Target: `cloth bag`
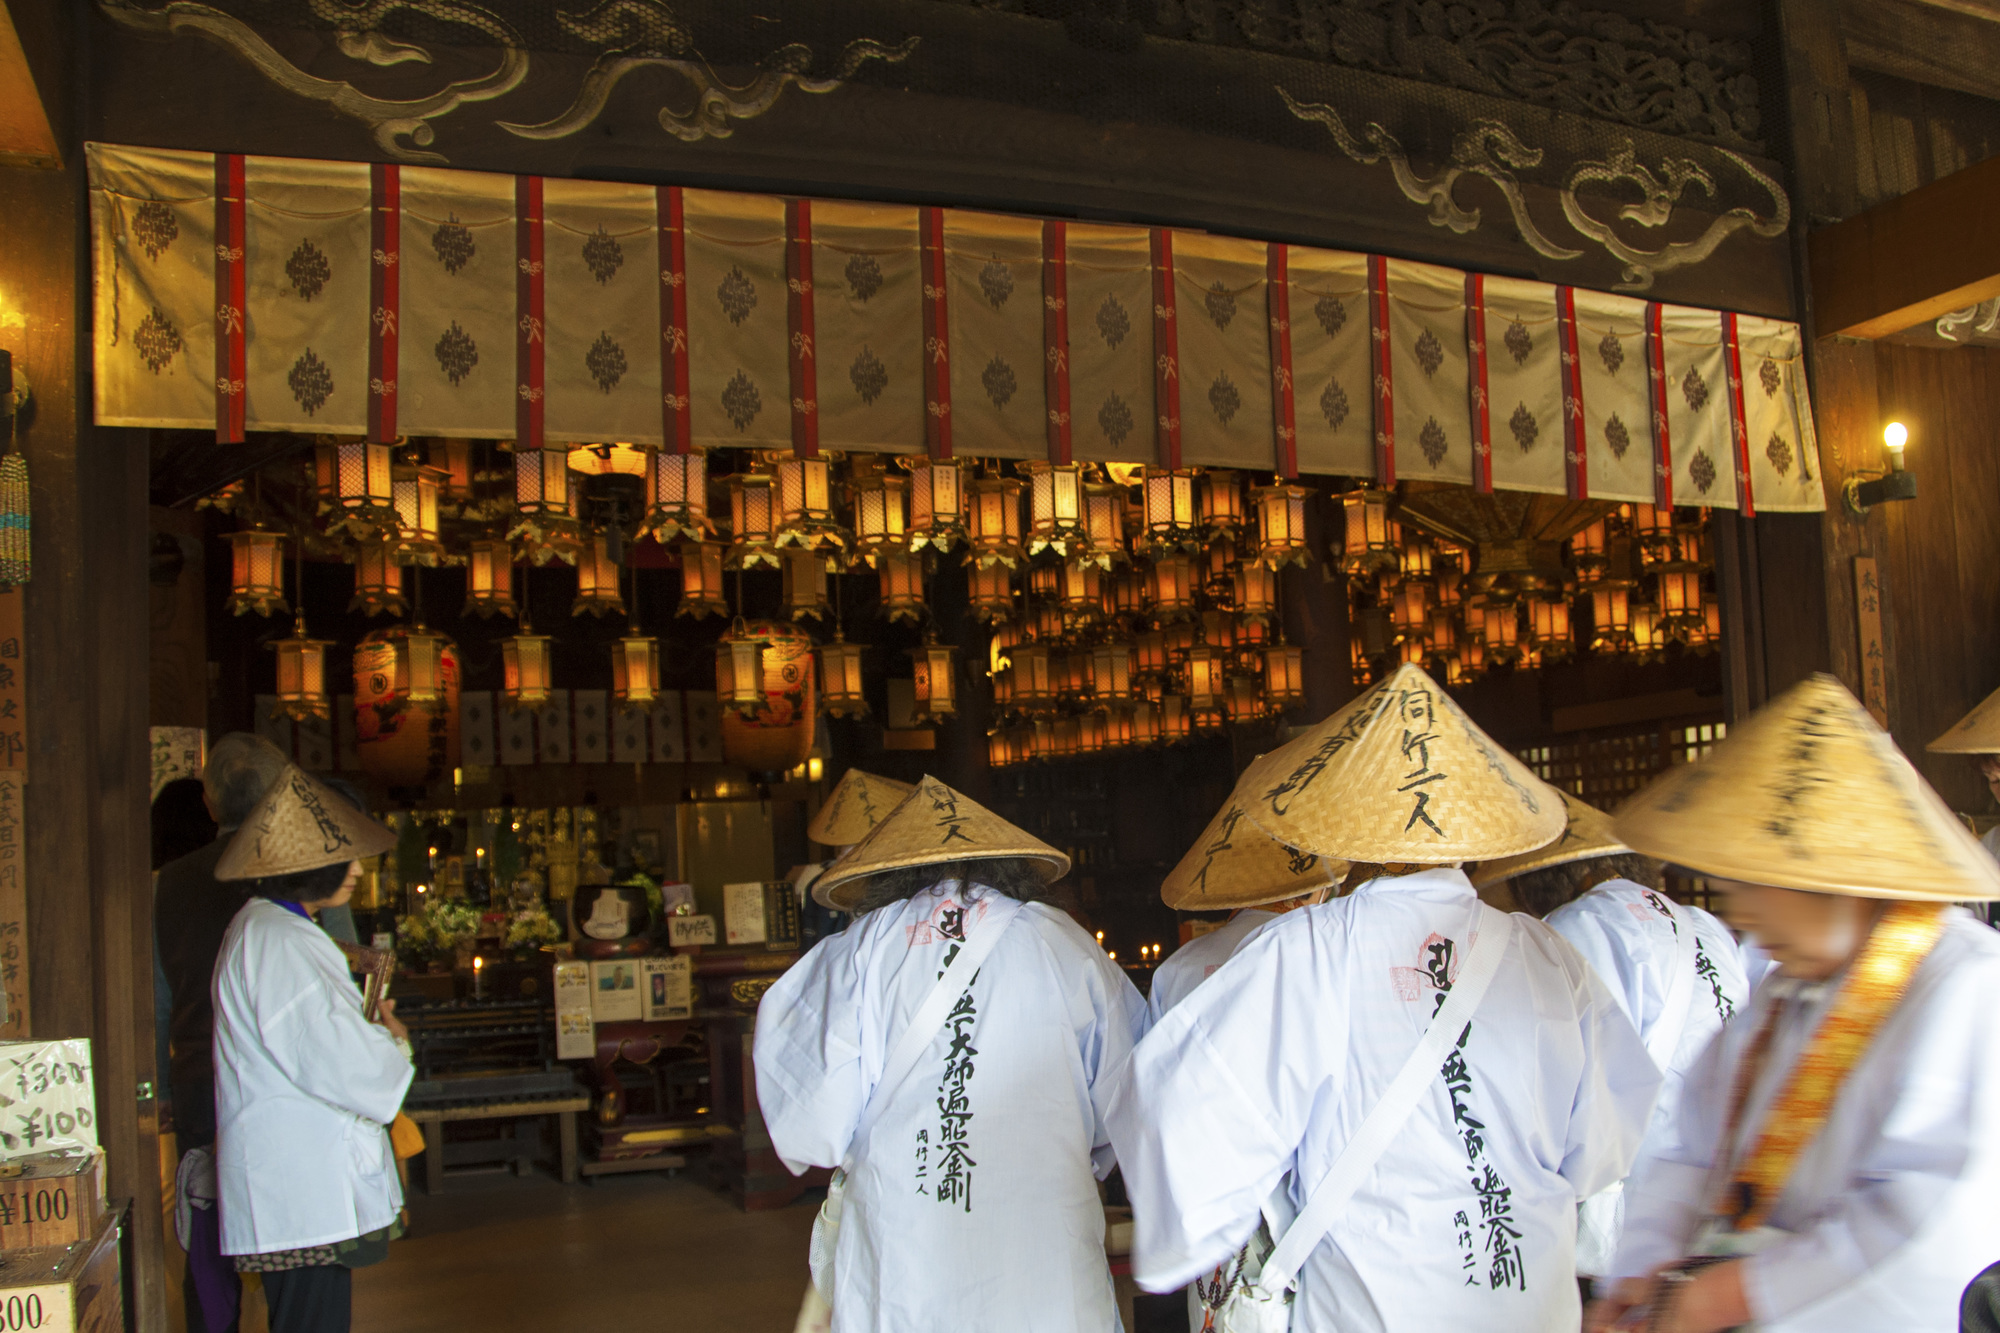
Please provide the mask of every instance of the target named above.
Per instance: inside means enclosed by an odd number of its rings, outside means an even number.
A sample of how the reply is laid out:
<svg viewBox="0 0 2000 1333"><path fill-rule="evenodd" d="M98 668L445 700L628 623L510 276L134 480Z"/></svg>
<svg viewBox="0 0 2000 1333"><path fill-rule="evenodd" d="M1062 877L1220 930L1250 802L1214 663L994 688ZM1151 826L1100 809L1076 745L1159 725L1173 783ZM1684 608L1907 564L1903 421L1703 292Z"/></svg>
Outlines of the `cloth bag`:
<svg viewBox="0 0 2000 1333"><path fill-rule="evenodd" d="M960 949L914 1013L891 1053L850 1142L848 1162L836 1169L829 1183L827 1197L813 1223L808 1256L812 1279L795 1326L797 1333L820 1333L830 1327L835 1286L834 1261L843 1209L848 1164L895 1092L900 1088L944 1025L954 1005L1023 907L1018 900L999 898L1005 905Z"/></svg>
<svg viewBox="0 0 2000 1333"><path fill-rule="evenodd" d="M1513 918L1481 903L1478 908L1476 932L1466 965L1403 1067L1340 1154L1298 1214L1272 1246L1271 1218L1260 1221L1259 1231L1238 1255L1241 1277L1229 1283L1219 1306L1211 1307L1212 1326L1221 1333L1288 1333L1295 1285L1299 1269L1412 1113L1486 993L1513 936Z"/></svg>

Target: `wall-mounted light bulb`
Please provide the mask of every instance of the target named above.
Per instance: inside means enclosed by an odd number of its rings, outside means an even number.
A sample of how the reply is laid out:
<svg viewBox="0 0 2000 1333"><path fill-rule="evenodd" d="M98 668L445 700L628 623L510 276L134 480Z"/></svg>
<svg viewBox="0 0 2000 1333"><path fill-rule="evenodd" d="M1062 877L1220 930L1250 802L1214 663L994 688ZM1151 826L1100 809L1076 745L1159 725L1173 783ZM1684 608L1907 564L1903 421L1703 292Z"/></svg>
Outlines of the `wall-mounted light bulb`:
<svg viewBox="0 0 2000 1333"><path fill-rule="evenodd" d="M1908 438L1908 431L1901 422L1890 422L1884 430L1884 441L1889 453L1891 470L1897 472L1904 471L1904 452Z"/></svg>

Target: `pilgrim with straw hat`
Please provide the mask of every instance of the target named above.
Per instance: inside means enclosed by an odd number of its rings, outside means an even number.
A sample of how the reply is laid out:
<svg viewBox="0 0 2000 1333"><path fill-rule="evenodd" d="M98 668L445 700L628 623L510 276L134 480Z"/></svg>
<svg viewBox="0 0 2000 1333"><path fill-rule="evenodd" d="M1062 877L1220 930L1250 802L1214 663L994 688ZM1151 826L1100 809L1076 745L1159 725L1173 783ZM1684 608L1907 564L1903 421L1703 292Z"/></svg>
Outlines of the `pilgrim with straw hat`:
<svg viewBox="0 0 2000 1333"><path fill-rule="evenodd" d="M2000 690L1988 696L1943 734L1926 746L1927 751L1934 753L1971 755L1976 757L1980 774L1996 800L2000 800ZM1979 839L1989 853L2000 861L2000 823Z"/></svg>
<svg viewBox="0 0 2000 1333"><path fill-rule="evenodd" d="M1542 919L1576 948L1616 997L1665 1079L1641 1153L1668 1133L1685 1073L1724 1025L1747 1001L1751 985L1742 952L1727 926L1702 909L1677 903L1663 891L1661 863L1632 851L1614 835L1611 817L1566 792L1561 793L1568 821L1561 837L1544 848L1479 865L1470 876L1481 895L1504 887L1520 910ZM1608 1275L1623 1221L1622 1182L1585 1200L1579 1207L1578 1275L1598 1282Z"/></svg>
<svg viewBox="0 0 2000 1333"><path fill-rule="evenodd" d="M1765 1333L1884 1333L1957 1327L1961 1291L2000 1251L1992 1201L2000 1190L2000 1161L1991 1132L2000 1098L2000 938L1951 903L2000 898L2000 869L1844 687L1818 675L1786 690L1696 762L1670 769L1620 809L1614 832L1636 850L1692 869L1725 894L1725 914L1776 961L1749 1004L1689 1070L1668 1141L1654 1145L1632 1176L1611 1298L1593 1304L1586 1326L1597 1331L1644 1316L1647 1328L1693 1333L1750 1324Z"/></svg>
<svg viewBox="0 0 2000 1333"><path fill-rule="evenodd" d="M1215 1294L1255 1327L1296 1327L1361 1331L1408 1326L1416 1311L1439 1327L1536 1333L1577 1324L1580 1306L1573 1270L1576 1201L1622 1178L1639 1143L1660 1079L1614 997L1568 944L1542 923L1483 907L1459 864L1523 853L1556 839L1565 825L1561 796L1484 734L1422 670L1406 664L1323 722L1250 767L1243 782L1249 818L1284 846L1354 864L1349 894L1270 922L1153 1029L1134 1054L1111 1111L1112 1136L1135 1211L1134 1276L1147 1290L1173 1290L1230 1259L1258 1227L1261 1206L1288 1171L1297 1210L1245 1290Z"/></svg>
<svg viewBox="0 0 2000 1333"><path fill-rule="evenodd" d="M840 779L808 825L806 834L812 842L834 849L830 859L804 867L795 880L802 892L809 890L815 903L822 909L837 910L818 881L826 869L882 820L913 790L913 785L850 768Z"/></svg>
<svg viewBox="0 0 2000 1333"><path fill-rule="evenodd" d="M820 942L762 998L754 1042L758 1098L773 1144L790 1169L840 1167L813 1234L813 1284L800 1326L829 1318L834 1330L1016 1327L1070 1333L1111 1333L1119 1320L1103 1244L1103 1212L1096 1183L1113 1167L1102 1118L1113 1080L1146 1028L1145 1002L1121 970L1075 922L1044 900L1070 866L1069 857L932 777L927 777L821 876L827 903L858 914L849 928Z"/></svg>
<svg viewBox="0 0 2000 1333"><path fill-rule="evenodd" d="M385 1000L379 1022L369 1019L341 948L312 921L313 912L347 903L365 858L393 849L396 835L295 766L288 766L238 830L216 867L217 879L242 881L250 896L226 932L214 974L217 1146L222 1254L237 1256L237 1269L262 1273L275 1333L348 1327L351 1269L383 1256L403 1199L387 1127L395 1118L413 1074L405 1030Z"/></svg>

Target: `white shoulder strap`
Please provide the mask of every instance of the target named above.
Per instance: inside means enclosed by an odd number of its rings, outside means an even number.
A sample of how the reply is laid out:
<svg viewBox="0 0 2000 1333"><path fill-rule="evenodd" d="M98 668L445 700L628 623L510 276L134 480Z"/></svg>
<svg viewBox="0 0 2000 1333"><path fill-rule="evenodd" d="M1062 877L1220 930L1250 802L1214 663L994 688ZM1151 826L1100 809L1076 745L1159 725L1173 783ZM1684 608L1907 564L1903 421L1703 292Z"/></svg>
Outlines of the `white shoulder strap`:
<svg viewBox="0 0 2000 1333"><path fill-rule="evenodd" d="M1000 938L1022 910L1023 903L996 892L985 898L995 907L960 949L915 1011L886 1060L881 1075L860 1118L847 1155L850 1161L864 1142L880 1114L943 1027L953 1006L969 986Z"/></svg>
<svg viewBox="0 0 2000 1333"><path fill-rule="evenodd" d="M1300 1267L1403 1126L1441 1068L1450 1048L1459 1040L1497 972L1515 931L1512 917L1480 903L1477 911L1475 933L1463 970L1409 1058L1309 1198L1264 1265L1256 1284L1272 1295L1291 1288Z"/></svg>
<svg viewBox="0 0 2000 1333"><path fill-rule="evenodd" d="M1698 945L1695 918L1662 892L1654 891L1649 895L1665 905L1675 932L1675 950L1662 1011L1646 1041L1646 1047L1656 1067L1665 1073L1678 1048L1688 1019L1693 998Z"/></svg>

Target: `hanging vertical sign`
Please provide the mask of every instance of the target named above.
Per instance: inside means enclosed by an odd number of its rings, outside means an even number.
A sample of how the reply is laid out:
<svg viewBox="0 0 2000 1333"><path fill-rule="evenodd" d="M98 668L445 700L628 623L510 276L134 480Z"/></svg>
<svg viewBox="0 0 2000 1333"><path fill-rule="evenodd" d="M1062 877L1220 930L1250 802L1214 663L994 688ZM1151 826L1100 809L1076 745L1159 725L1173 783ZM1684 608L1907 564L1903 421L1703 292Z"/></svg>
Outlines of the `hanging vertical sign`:
<svg viewBox="0 0 2000 1333"><path fill-rule="evenodd" d="M1290 312L1289 248L1284 243L1271 243L1267 248L1267 296L1272 374L1274 443L1277 471L1284 479L1297 477L1297 437Z"/></svg>
<svg viewBox="0 0 2000 1333"><path fill-rule="evenodd" d="M685 232L682 188L677 186L657 186L656 208L660 235L657 249L660 283L662 344L661 379L663 398L663 449L678 454L691 453L690 381L688 355Z"/></svg>
<svg viewBox="0 0 2000 1333"><path fill-rule="evenodd" d="M0 589L0 995L4 995L5 1009L0 1015L0 1038L15 1039L27 1037L29 1030L25 865L26 720L24 591L18 586Z"/></svg>
<svg viewBox="0 0 2000 1333"><path fill-rule="evenodd" d="M1375 459L1377 485L1386 489L1395 486L1395 430L1387 262L1383 257L1372 255L1368 257L1368 302L1373 390Z"/></svg>
<svg viewBox="0 0 2000 1333"><path fill-rule="evenodd" d="M1045 367L1048 455L1051 464L1068 464L1072 458L1067 246L1067 222L1052 219L1043 222L1043 272Z"/></svg>
<svg viewBox="0 0 2000 1333"><path fill-rule="evenodd" d="M1575 309L1574 288L1560 285L1557 289L1557 310L1562 389L1563 432L1569 496L1573 499L1588 498L1587 443Z"/></svg>
<svg viewBox="0 0 2000 1333"><path fill-rule="evenodd" d="M1860 641L1862 696L1863 703L1878 725L1888 728L1886 680L1886 658L1882 633L1881 596L1876 559L1872 556L1854 556L1855 593Z"/></svg>
<svg viewBox="0 0 2000 1333"><path fill-rule="evenodd" d="M216 335L215 339L216 433L217 443L241 443L244 439L247 370L245 340L246 276L245 159L241 154L217 154L215 160L215 263L214 268Z"/></svg>
<svg viewBox="0 0 2000 1333"><path fill-rule="evenodd" d="M1740 513L1746 518L1755 517L1748 449L1748 440L1737 316L1733 311L1722 314L1725 349L1725 358L1732 436L1732 452L1738 476Z"/></svg>
<svg viewBox="0 0 2000 1333"><path fill-rule="evenodd" d="M400 307L399 248L401 232L400 167L391 163L371 165L371 323L369 345L369 441L392 442L398 438L397 385L399 363L398 328Z"/></svg>
<svg viewBox="0 0 2000 1333"><path fill-rule="evenodd" d="M1489 374L1486 344L1485 276L1480 274L1467 274L1465 281L1465 301L1470 375L1469 386L1474 452L1474 490L1482 495L1493 492Z"/></svg>
<svg viewBox="0 0 2000 1333"><path fill-rule="evenodd" d="M1157 416L1156 457L1165 468L1178 469L1181 465L1181 442L1179 356L1171 230L1156 227L1151 234L1155 345L1155 395Z"/></svg>
<svg viewBox="0 0 2000 1333"><path fill-rule="evenodd" d="M1665 357L1662 307L1658 302L1648 303L1645 319L1647 372L1655 448L1656 505L1670 509L1674 504L1672 444L1667 394L1668 384Z"/></svg>
<svg viewBox="0 0 2000 1333"><path fill-rule="evenodd" d="M817 379L814 352L815 321L814 317L811 200L795 199L786 202L787 237L786 242L793 452L798 459L818 457Z"/></svg>
<svg viewBox="0 0 2000 1333"><path fill-rule="evenodd" d="M543 179L537 176L517 176L516 181L516 270L517 358L516 449L539 449L543 447L545 404L544 356L545 346Z"/></svg>
<svg viewBox="0 0 2000 1333"><path fill-rule="evenodd" d="M939 459L952 458L950 349L946 280L947 276L943 208L927 207L920 211L921 270L923 294L924 380L926 403L926 440L929 456Z"/></svg>

